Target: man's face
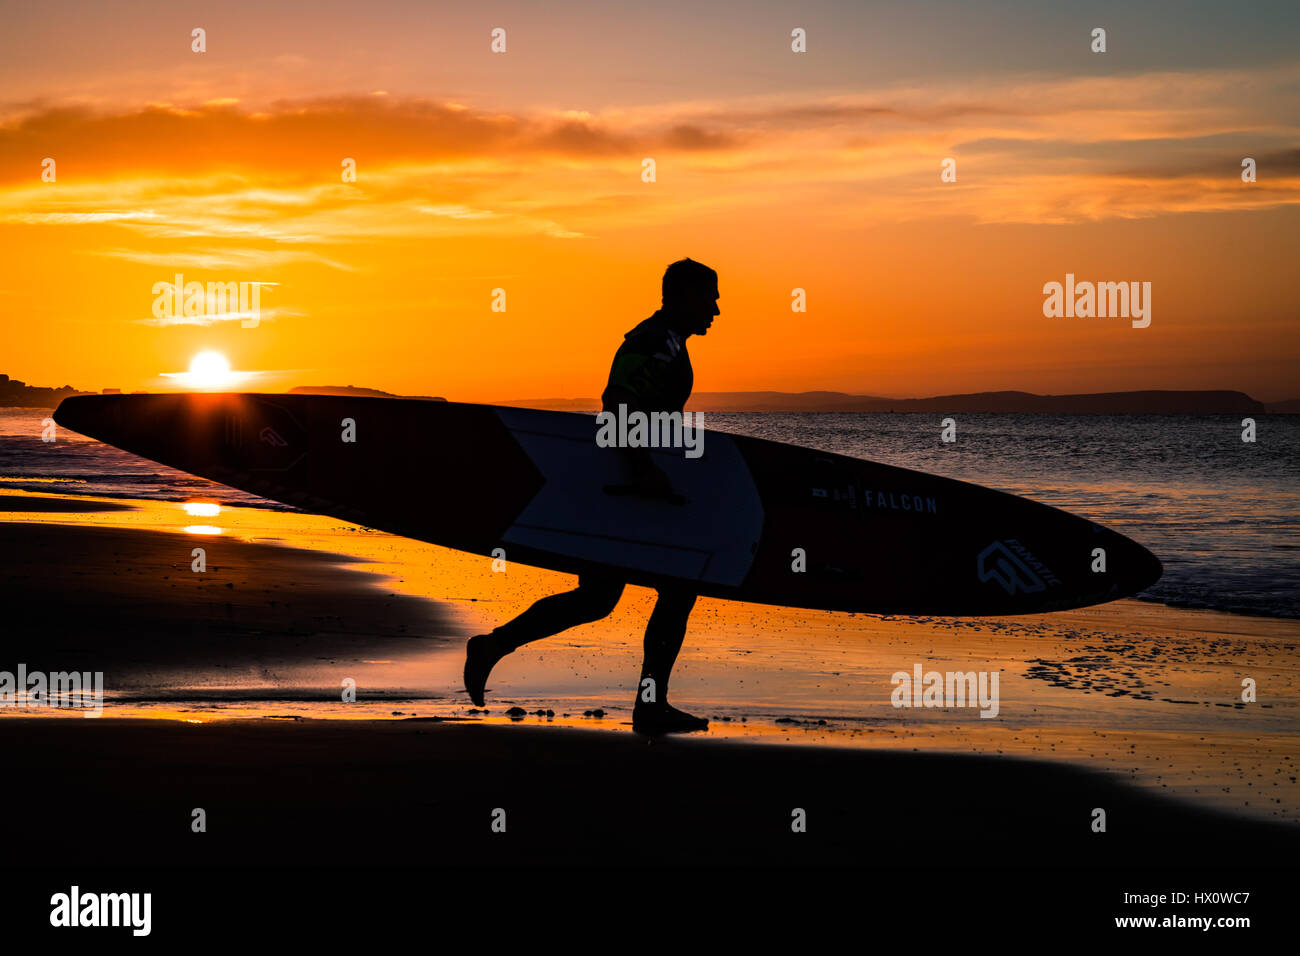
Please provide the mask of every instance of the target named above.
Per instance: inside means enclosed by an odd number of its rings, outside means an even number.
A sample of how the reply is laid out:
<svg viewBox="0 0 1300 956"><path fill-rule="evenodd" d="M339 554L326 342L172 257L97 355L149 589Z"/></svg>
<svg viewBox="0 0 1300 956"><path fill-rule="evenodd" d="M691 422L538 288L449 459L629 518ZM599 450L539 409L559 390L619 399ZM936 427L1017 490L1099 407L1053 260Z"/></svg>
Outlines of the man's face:
<svg viewBox="0 0 1300 956"><path fill-rule="evenodd" d="M690 323L690 327L686 330L692 334L705 335L712 324L714 317L718 316L720 312L717 301L720 297L716 282L712 286L702 289L687 302L683 310Z"/></svg>

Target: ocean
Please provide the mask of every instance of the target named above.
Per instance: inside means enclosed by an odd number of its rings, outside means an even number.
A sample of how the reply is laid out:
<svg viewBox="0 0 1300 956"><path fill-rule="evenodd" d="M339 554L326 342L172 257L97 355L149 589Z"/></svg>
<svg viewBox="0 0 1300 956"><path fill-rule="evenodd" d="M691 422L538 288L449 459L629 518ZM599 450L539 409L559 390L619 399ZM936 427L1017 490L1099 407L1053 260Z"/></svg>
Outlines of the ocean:
<svg viewBox="0 0 1300 956"><path fill-rule="evenodd" d="M1243 443L1241 420L1234 416L1128 416L956 415L957 442L941 443L939 414L705 413L708 428L793 443L960 479L1028 497L1110 526L1150 548L1164 562L1165 577L1139 598L1169 605L1272 617L1300 618L1300 416L1260 416L1256 441ZM217 503L291 511L295 509L171 469L61 429L54 443L41 441L42 424L50 409L0 408L0 488L169 501L201 499Z"/></svg>

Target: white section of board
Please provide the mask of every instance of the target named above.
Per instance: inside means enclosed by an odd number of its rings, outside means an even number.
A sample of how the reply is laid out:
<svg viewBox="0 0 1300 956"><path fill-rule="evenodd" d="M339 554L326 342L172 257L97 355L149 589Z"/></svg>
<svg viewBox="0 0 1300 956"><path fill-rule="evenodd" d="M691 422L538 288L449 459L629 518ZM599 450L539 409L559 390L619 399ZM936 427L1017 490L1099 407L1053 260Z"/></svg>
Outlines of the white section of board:
<svg viewBox="0 0 1300 956"><path fill-rule="evenodd" d="M750 568L763 527L763 507L751 473L730 436L705 431L702 457L686 459L682 449L650 449L657 464L667 473L675 490L689 500L684 507L641 498L605 494L605 485L626 483L618 451L597 446L595 417L521 409L497 409L498 415L547 482L503 536L504 541L600 564L726 586L739 586Z"/></svg>

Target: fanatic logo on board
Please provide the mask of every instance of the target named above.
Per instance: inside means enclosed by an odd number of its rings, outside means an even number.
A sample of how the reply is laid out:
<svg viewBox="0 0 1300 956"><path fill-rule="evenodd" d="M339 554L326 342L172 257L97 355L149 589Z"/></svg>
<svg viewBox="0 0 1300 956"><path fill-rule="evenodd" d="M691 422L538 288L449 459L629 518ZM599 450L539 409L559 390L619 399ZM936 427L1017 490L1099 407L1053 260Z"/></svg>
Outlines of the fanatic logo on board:
<svg viewBox="0 0 1300 956"><path fill-rule="evenodd" d="M980 553L977 560L977 575L980 582L996 581L1012 596L1018 591L1028 594L1044 590L1048 584L1060 584L1059 579L1029 551L1015 539L993 542Z"/></svg>

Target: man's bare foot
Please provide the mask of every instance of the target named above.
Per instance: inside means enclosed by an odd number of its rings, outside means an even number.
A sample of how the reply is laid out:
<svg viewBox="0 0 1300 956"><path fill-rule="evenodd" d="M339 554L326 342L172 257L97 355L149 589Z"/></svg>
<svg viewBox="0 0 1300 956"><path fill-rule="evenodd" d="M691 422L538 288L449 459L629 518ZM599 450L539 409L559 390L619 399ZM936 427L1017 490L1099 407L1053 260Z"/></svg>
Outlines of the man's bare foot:
<svg viewBox="0 0 1300 956"><path fill-rule="evenodd" d="M658 734L679 733L706 730L708 726L707 719L693 716L666 703L654 704L643 704L638 701L633 710L633 728L635 732L654 735Z"/></svg>
<svg viewBox="0 0 1300 956"><path fill-rule="evenodd" d="M472 636L468 641L463 677L466 690L475 705L481 707L485 704L484 696L486 682L495 664L509 652L500 648L492 634Z"/></svg>

